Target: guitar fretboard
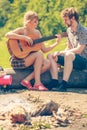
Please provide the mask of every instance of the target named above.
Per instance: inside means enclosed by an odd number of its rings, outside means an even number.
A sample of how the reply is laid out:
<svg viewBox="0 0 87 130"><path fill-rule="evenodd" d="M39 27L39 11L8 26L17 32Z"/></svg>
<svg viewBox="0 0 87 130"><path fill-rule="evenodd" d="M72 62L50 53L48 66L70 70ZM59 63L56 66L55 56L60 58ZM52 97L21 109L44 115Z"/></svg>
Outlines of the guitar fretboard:
<svg viewBox="0 0 87 130"><path fill-rule="evenodd" d="M55 35L51 36L43 37L42 38L34 40L33 43L36 44L49 40L57 38L57 36ZM67 33L65 32L61 33L60 32L61 37L67 37Z"/></svg>
<svg viewBox="0 0 87 130"><path fill-rule="evenodd" d="M45 41L57 38L57 36L53 35L55 36L51 36L43 37L39 39L34 40L33 43L35 44Z"/></svg>

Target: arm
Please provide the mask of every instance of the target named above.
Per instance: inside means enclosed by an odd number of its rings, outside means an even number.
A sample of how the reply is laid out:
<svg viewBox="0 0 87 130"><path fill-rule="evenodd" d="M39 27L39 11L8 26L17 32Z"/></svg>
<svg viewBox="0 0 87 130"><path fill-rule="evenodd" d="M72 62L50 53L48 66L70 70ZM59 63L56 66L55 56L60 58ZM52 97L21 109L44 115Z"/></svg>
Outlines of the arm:
<svg viewBox="0 0 87 130"><path fill-rule="evenodd" d="M27 41L31 46L33 42L32 39L25 35L24 34L24 28L22 27L20 28L18 28L12 31L8 32L5 36L9 39L16 39L23 40Z"/></svg>
<svg viewBox="0 0 87 130"><path fill-rule="evenodd" d="M67 45L65 49L66 50L62 50L54 53L54 57L60 55L64 55L64 53L65 53L71 49L71 45L68 41L67 43Z"/></svg>
<svg viewBox="0 0 87 130"><path fill-rule="evenodd" d="M85 44L77 44L79 45L75 48L71 48L73 49L68 48L63 51L58 52L54 55L62 55L68 51L72 52L76 54L81 54L84 49L86 46Z"/></svg>
<svg viewBox="0 0 87 130"><path fill-rule="evenodd" d="M69 50L69 51L74 53L77 54L81 54L84 49L85 49L86 45L84 44L77 44L79 45L75 48Z"/></svg>
<svg viewBox="0 0 87 130"><path fill-rule="evenodd" d="M18 39L23 40L25 38L23 28L18 28L14 30L9 32L5 35L8 39Z"/></svg>
<svg viewBox="0 0 87 130"><path fill-rule="evenodd" d="M58 43L56 41L54 44L48 47L45 46L43 42L43 44L41 49L43 53L44 52L45 53L50 51L58 45Z"/></svg>
<svg viewBox="0 0 87 130"><path fill-rule="evenodd" d="M43 42L41 50L45 53L50 51L58 45L60 41L61 37L60 35L57 35L57 38L55 43L48 47L45 46Z"/></svg>

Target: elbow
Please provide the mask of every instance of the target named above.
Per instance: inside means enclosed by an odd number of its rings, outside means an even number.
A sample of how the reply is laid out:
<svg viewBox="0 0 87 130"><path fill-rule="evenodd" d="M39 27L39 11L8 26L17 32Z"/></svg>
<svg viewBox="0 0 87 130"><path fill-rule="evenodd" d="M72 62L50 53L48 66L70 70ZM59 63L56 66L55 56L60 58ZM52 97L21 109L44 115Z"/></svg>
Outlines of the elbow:
<svg viewBox="0 0 87 130"><path fill-rule="evenodd" d="M42 50L43 54L44 53L48 52L46 50Z"/></svg>
<svg viewBox="0 0 87 130"><path fill-rule="evenodd" d="M6 39L7 38L11 38L12 34L13 33L9 32L5 34Z"/></svg>
<svg viewBox="0 0 87 130"><path fill-rule="evenodd" d="M8 38L9 38L9 33L5 34L5 37Z"/></svg>
<svg viewBox="0 0 87 130"><path fill-rule="evenodd" d="M43 53L47 53L49 51L44 50L46 51L43 51Z"/></svg>
<svg viewBox="0 0 87 130"><path fill-rule="evenodd" d="M83 52L83 48L78 50L78 54L81 54Z"/></svg>
<svg viewBox="0 0 87 130"><path fill-rule="evenodd" d="M83 51L79 50L78 49L77 54L81 54L82 52Z"/></svg>

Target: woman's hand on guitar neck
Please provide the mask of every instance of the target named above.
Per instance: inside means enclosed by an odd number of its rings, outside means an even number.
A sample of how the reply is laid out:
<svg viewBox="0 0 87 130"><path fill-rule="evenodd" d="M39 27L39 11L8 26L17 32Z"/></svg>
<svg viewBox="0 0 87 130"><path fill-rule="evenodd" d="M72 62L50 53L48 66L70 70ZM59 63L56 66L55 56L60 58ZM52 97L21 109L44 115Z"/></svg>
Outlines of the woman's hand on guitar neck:
<svg viewBox="0 0 87 130"><path fill-rule="evenodd" d="M29 45L30 46L34 45L33 44L33 41L30 37L26 36L25 35L25 39Z"/></svg>
<svg viewBox="0 0 87 130"><path fill-rule="evenodd" d="M61 34L56 34L57 39L56 40L57 43L59 43L61 39Z"/></svg>

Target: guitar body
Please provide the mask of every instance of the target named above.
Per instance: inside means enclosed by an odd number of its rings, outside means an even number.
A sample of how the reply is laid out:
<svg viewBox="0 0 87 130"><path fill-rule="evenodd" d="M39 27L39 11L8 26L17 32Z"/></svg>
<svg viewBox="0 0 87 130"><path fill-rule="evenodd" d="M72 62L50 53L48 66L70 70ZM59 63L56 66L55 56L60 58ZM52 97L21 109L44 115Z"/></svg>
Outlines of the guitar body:
<svg viewBox="0 0 87 130"><path fill-rule="evenodd" d="M7 43L7 45L9 49L10 53L16 57L22 59L20 58L25 58L28 54L32 52L39 51L41 48L42 44L38 43L40 44L34 44L33 46L29 46L27 42L23 40L11 39L9 39Z"/></svg>

